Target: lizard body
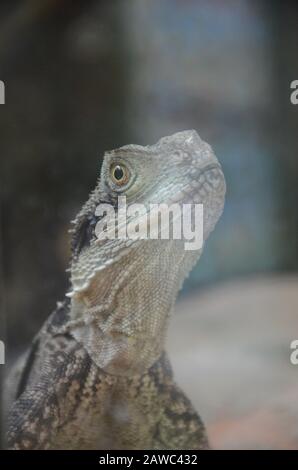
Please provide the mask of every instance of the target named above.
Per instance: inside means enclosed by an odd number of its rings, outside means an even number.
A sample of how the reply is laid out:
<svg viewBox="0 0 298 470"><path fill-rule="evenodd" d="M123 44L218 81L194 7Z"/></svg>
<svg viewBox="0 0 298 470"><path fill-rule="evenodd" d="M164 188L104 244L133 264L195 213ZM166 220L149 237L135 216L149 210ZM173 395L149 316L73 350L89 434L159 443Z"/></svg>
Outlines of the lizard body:
<svg viewBox="0 0 298 470"><path fill-rule="evenodd" d="M125 195L129 204L140 202L149 208L149 203L202 203L204 207L204 241L213 229L223 209L225 182L220 166L209 145L203 142L195 131L185 131L163 138L155 145L145 147L130 145L105 154L100 177L95 190L74 221L70 298L56 308L34 340L19 372L11 375L13 402L8 417L8 447L16 449L197 449L209 448L203 424L190 402L176 384L164 348L165 337L170 314L181 285L200 255L201 250L185 251L183 240L130 240L126 239L100 240L95 236L95 227L98 220L96 208L103 203L109 203L117 210L117 196Z"/></svg>

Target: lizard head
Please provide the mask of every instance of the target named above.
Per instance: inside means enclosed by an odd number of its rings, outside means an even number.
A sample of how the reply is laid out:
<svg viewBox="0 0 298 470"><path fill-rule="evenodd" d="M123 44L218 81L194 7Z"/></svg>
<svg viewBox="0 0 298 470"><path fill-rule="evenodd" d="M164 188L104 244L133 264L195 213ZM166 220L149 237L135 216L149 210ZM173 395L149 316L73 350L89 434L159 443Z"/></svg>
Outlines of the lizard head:
<svg viewBox="0 0 298 470"><path fill-rule="evenodd" d="M161 220L160 216L150 219L156 204L179 208L190 207L192 216L196 204L203 204L202 242L208 238L223 210L225 190L225 180L220 166L210 146L201 140L196 131L185 131L163 138L151 146L128 145L105 154L97 186L75 220L73 232L73 256L71 264L71 314L73 322L73 335L86 347L99 367L110 373L127 375L144 372L159 356L163 350L167 321L178 292L185 278L201 254L202 246L196 249L185 250L185 239L181 229L181 237L174 237L172 230L169 239L161 239L160 234L154 240L150 235L150 222ZM140 227L146 228L147 239L140 238ZM173 214L170 210L168 220L173 222ZM129 233L128 227L133 228Z"/></svg>

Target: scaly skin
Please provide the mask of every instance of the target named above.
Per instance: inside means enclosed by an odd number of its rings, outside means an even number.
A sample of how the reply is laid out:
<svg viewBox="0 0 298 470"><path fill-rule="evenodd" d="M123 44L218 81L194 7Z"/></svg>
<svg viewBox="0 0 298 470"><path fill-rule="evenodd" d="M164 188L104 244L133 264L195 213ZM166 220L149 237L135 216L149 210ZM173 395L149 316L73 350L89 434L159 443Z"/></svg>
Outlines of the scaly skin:
<svg viewBox="0 0 298 470"><path fill-rule="evenodd" d="M10 377L10 388L15 400L8 415L8 447L15 449L202 449L209 448L204 426L189 401L175 383L164 348L165 337L171 311L182 283L201 254L201 250L185 251L184 240L98 240L95 234L96 208L101 203L110 203L117 209L117 195L126 196L128 205L137 202L143 203L149 211L149 203L202 203L204 207L204 242L213 229L224 207L225 183L220 166L209 145L203 142L195 131L185 131L162 139L155 145L145 147L130 145L105 154L100 179L94 191L74 222L71 273L72 292L68 293L69 299L58 306L35 339L28 354L15 368ZM111 176L115 164L127 168L129 177L121 186Z"/></svg>

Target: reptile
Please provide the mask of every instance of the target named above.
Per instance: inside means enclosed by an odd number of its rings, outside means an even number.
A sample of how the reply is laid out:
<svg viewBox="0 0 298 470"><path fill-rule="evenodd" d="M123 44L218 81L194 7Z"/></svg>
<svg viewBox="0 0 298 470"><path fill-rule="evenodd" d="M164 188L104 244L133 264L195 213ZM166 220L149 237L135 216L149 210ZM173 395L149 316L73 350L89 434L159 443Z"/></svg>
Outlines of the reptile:
<svg viewBox="0 0 298 470"><path fill-rule="evenodd" d="M179 132L161 139L153 146L127 145L105 153L96 187L72 224L72 256L69 270L71 290L50 316L33 340L29 349L17 362L10 372L7 382L7 390L12 401L7 418L7 447L11 449L209 449L205 426L190 401L175 382L169 360L165 351L165 339L169 321L177 295L185 279L201 255L204 244L223 211L226 185L222 169L209 144L205 143L194 130ZM186 250L182 239L130 239L124 238L100 239L95 232L101 218L96 214L99 204L109 204L117 212L119 194L126 197L127 205L142 203L146 208L152 203L204 204L203 243L200 249Z"/></svg>

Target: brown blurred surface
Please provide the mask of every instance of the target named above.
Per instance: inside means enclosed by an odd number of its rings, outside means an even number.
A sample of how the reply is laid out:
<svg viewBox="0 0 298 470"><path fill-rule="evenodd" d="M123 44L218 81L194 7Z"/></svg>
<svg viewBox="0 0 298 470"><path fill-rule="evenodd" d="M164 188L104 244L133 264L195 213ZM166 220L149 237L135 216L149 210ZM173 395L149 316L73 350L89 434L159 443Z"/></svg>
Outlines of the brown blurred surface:
<svg viewBox="0 0 298 470"><path fill-rule="evenodd" d="M168 347L177 381L184 389L205 421L212 447L218 449L298 449L298 367L290 363L290 344L294 339L298 339L298 278L293 276L275 276L266 278L262 277L219 284L183 299L177 304L170 328Z"/></svg>

